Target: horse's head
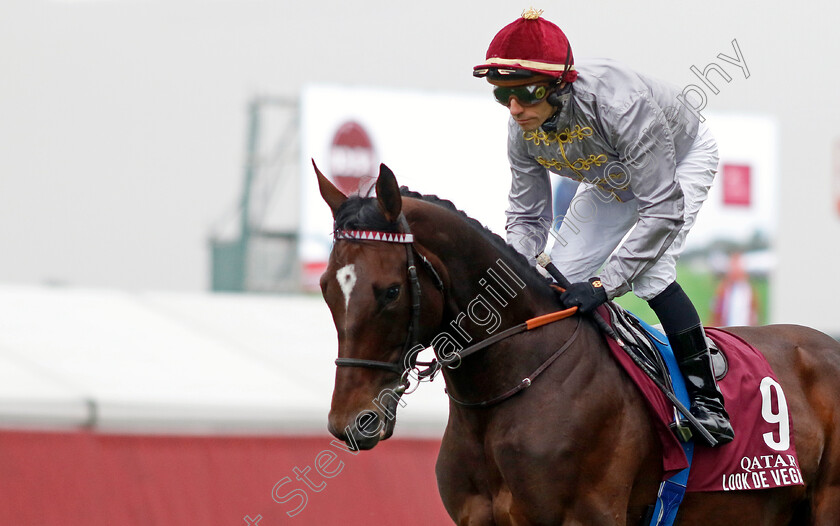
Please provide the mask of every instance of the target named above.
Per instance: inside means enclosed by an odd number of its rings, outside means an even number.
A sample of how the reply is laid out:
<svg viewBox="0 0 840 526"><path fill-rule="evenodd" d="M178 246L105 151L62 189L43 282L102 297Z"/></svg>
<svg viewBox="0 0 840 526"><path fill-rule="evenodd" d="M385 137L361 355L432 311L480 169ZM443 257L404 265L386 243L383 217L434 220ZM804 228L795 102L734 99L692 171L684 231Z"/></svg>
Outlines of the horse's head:
<svg viewBox="0 0 840 526"><path fill-rule="evenodd" d="M440 323L443 301L442 293L435 293L434 270L417 271L414 260L423 261L404 216L403 201L395 175L383 164L376 185L376 198L347 197L315 167L321 195L331 208L335 222L335 241L327 268L320 281L323 295L331 311L338 335L339 344L336 376L328 427L332 434L358 449L370 449L393 433L397 407L405 387L405 371L411 367L425 335L422 327L435 327ZM418 300L421 287L423 291L423 301Z"/></svg>

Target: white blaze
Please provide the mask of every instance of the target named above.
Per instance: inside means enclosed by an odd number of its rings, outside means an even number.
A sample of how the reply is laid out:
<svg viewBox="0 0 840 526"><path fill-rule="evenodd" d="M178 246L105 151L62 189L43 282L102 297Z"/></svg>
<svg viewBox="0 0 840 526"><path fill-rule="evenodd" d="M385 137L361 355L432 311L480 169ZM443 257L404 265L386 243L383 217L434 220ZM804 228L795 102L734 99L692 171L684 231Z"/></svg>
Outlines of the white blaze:
<svg viewBox="0 0 840 526"><path fill-rule="evenodd" d="M345 308L348 308L351 293L357 280L357 277L355 273L355 264L349 264L336 271L336 278L343 293L345 298Z"/></svg>

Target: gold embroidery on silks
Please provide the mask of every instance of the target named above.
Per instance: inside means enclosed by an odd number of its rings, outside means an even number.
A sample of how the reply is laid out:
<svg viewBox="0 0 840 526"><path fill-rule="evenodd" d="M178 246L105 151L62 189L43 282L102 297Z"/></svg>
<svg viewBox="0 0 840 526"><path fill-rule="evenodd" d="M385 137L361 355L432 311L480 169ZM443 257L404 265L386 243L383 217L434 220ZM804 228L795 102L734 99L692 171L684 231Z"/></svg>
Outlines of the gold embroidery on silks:
<svg viewBox="0 0 840 526"><path fill-rule="evenodd" d="M574 139L581 140L592 136L594 132L591 127L583 127L576 125L574 129L567 128L563 131L549 132L545 132L540 130L523 133L524 140L531 142L538 146L542 144L547 145L556 142L563 144L571 143Z"/></svg>
<svg viewBox="0 0 840 526"><path fill-rule="evenodd" d="M569 144L577 140L582 141L587 138L592 137L594 133L592 127L575 125L573 129L567 128L561 131L547 133L542 131L527 132L523 134L524 139L533 143L538 146L542 144L549 145L557 142L563 160L552 159L551 161L537 159L544 166L560 169L566 167L574 171L580 181L583 177L579 170L589 171L591 164L599 166L608 160L604 154L596 156L591 154L588 159L579 158L574 161L570 161L567 156L564 145Z"/></svg>
<svg viewBox="0 0 840 526"><path fill-rule="evenodd" d="M578 180L583 180L585 179L580 172L581 170L586 171L590 170L592 165L599 166L607 162L608 160L607 156L603 154L596 156L592 154L587 159L579 158L571 162L566 159L562 160L554 159L547 159L541 156L535 158L539 163L547 168L555 168L559 170L566 168L572 169L579 178Z"/></svg>
<svg viewBox="0 0 840 526"><path fill-rule="evenodd" d="M554 168L558 170L565 168L569 168L574 172L575 176L570 178L596 186L605 192L611 193L617 201L623 202L616 193L616 190L622 191L629 189L629 183L621 187L616 187L611 184L606 184L606 180L599 177L593 180L588 179L581 174L580 170L588 171L592 165L599 166L607 162L608 158L603 154L596 156L593 154L587 159L580 158L572 163L566 161L555 159L547 159L541 156L535 159L543 166L547 168ZM608 175L612 179L617 179L620 177L625 177L623 173Z"/></svg>
<svg viewBox="0 0 840 526"><path fill-rule="evenodd" d="M619 172L621 173L609 174L608 173L608 177L614 180L618 180L620 181L625 180L626 176L623 172ZM629 179L627 179L623 186L618 187L614 185L619 183L609 183L617 190L622 190L620 191L628 190L630 185L629 183Z"/></svg>
<svg viewBox="0 0 840 526"><path fill-rule="evenodd" d="M545 132L540 130L523 133L524 141L532 142L537 146L558 143L561 159L552 158L548 159L539 155L536 159L539 164L547 168L553 168L560 172L566 167L575 174L570 178L583 182L594 185L606 192L611 193L616 200L622 202L615 190L625 190L629 188L629 182L619 188L607 183L607 180L599 177L593 180L586 178L580 171L589 171L593 165L597 167L607 163L609 159L606 154L592 154L585 158L578 158L571 162L567 156L564 145L569 144L577 140L582 141L594 135L593 128L575 125L574 129L567 128L561 131L551 132ZM608 174L611 179L622 179L626 177L624 173Z"/></svg>

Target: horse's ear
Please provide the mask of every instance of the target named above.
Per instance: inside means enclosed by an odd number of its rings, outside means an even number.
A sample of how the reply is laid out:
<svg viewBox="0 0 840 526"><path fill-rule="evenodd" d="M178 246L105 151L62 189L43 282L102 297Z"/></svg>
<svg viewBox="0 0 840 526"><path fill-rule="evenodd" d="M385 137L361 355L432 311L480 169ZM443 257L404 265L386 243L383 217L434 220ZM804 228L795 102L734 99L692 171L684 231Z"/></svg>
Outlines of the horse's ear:
<svg viewBox="0 0 840 526"><path fill-rule="evenodd" d="M380 169L380 173L376 183L376 190L378 203L381 210L389 222L395 222L398 218L401 212L402 201L397 181L395 175L385 164L381 164Z"/></svg>
<svg viewBox="0 0 840 526"><path fill-rule="evenodd" d="M330 207L334 217L339 207L347 200L347 196L340 191L326 176L324 176L315 163L314 159L312 159L313 166L317 176L319 189L321 196Z"/></svg>

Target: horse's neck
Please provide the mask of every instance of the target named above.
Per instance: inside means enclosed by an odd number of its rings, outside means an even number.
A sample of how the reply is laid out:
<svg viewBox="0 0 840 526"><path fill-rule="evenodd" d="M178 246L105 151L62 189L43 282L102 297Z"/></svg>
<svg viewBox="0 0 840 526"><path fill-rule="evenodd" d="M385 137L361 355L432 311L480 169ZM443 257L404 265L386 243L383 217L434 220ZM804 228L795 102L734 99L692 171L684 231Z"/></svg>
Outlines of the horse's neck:
<svg viewBox="0 0 840 526"><path fill-rule="evenodd" d="M426 216L425 233L418 229L423 246L434 253L449 277L442 320L434 344L439 354L447 355L465 350L531 318L561 309L555 294L535 270L523 267L523 260L517 260L511 250L501 249L488 238L469 224L441 212L441 216ZM572 335L578 322L577 317L504 339L471 355L456 367L443 372L452 397L461 394L467 400L483 399L504 391L523 379L516 374L531 374ZM447 236L437 235L431 226L445 224Z"/></svg>
<svg viewBox="0 0 840 526"><path fill-rule="evenodd" d="M530 318L559 309L555 295L543 280L529 269L523 269L520 262L513 261L509 254L501 252L485 239L471 247L459 247L454 249L455 256L448 256L447 267L450 271L450 289L447 294L448 304L444 317L451 321L465 316L482 328L479 332L484 332L487 327L483 319L489 316L498 318L499 331L518 324Z"/></svg>
<svg viewBox="0 0 840 526"><path fill-rule="evenodd" d="M488 316L498 318L498 329L505 329L557 308L554 298L542 291L535 291L535 284L524 279L509 262L500 258L487 263L476 264L471 273L463 278L458 278L449 295L450 301L445 316L451 319L466 316L477 325L485 328L485 320Z"/></svg>
<svg viewBox="0 0 840 526"><path fill-rule="evenodd" d="M442 240L435 236L428 237L426 248L430 249L440 261L449 277L440 325L436 333L442 337L450 336L468 344L477 343L537 316L561 309L555 295L538 273L511 258L511 251L501 249L484 236L472 231L458 231L458 227L466 230L470 225L448 225L447 229L452 232Z"/></svg>

